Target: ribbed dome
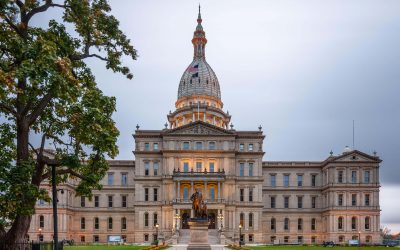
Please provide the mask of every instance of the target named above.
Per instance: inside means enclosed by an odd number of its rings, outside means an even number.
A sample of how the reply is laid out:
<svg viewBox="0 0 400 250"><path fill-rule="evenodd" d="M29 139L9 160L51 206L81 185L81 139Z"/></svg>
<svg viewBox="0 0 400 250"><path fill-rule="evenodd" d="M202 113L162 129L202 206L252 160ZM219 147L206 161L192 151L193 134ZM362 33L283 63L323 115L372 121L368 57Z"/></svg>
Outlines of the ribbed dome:
<svg viewBox="0 0 400 250"><path fill-rule="evenodd" d="M202 58L196 58L188 67L183 74L181 78L178 90L178 99L189 96L196 95L203 95L215 97L221 100L220 86L216 75L208 63Z"/></svg>

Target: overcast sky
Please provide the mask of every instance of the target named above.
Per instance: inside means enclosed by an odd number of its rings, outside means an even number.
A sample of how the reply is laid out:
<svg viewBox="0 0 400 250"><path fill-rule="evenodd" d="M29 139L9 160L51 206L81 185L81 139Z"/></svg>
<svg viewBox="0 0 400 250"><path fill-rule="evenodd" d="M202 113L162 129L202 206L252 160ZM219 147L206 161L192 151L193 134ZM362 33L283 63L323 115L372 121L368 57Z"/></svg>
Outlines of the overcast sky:
<svg viewBox="0 0 400 250"><path fill-rule="evenodd" d="M225 110L229 110L236 130L256 130L260 123L266 136L264 147L264 160L324 160L332 149L335 154L340 154L346 145L352 146L352 121L355 120L355 148L369 154L376 150L382 159L381 170L382 193L381 198L383 226L389 224L397 232L400 228L400 216L396 215L400 208L400 199L394 202L394 197L398 196L400 177L398 166L400 162L400 97L400 1L337 0L333 1L264 1L201 0L203 25L208 41L206 48L206 59L218 76ZM137 123L144 129L162 129L169 111L174 109L180 77L193 58L191 39L195 28L199 1L168 1L110 0L112 12L121 22L121 28L132 41L139 54L138 61L126 61L134 73L134 79L130 81L123 77L106 70L101 62L91 61L98 82L104 92L117 98L117 111L114 117L121 134L118 141L120 152L118 159L133 159L134 142L132 136Z"/></svg>

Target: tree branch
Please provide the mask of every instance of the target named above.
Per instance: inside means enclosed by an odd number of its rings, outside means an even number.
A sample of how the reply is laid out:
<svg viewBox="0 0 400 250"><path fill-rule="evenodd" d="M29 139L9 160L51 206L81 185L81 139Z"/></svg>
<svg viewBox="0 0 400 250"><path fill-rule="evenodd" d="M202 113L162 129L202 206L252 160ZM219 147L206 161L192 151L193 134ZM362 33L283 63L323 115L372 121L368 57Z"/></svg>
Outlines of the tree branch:
<svg viewBox="0 0 400 250"><path fill-rule="evenodd" d="M53 97L54 96L50 93L47 93L40 101L29 116L28 119L29 125L32 125L41 114Z"/></svg>
<svg viewBox="0 0 400 250"><path fill-rule="evenodd" d="M58 175L69 174L79 178L83 180L90 180L84 176L78 173L77 173L71 169L59 169L61 170L56 170L56 175ZM46 172L46 173L42 175L42 180L50 178L51 174L51 172Z"/></svg>
<svg viewBox="0 0 400 250"><path fill-rule="evenodd" d="M97 54L93 54L85 53L84 54L76 55L71 57L70 59L74 61L81 60L86 58L95 57L103 61L104 61L108 62L109 60L108 59Z"/></svg>
<svg viewBox="0 0 400 250"><path fill-rule="evenodd" d="M39 151L38 153L37 148L36 150L30 142L28 142L28 144L35 153L38 158L39 155Z"/></svg>
<svg viewBox="0 0 400 250"><path fill-rule="evenodd" d="M48 8L53 7L67 8L71 6L59 4L54 4L52 0L46 0L46 2L45 4L33 9L25 15L24 14L21 21L27 26L31 18L36 14L41 12L45 12Z"/></svg>
<svg viewBox="0 0 400 250"><path fill-rule="evenodd" d="M12 108L8 106L3 103L0 103L0 111L7 112L8 112L15 116L16 117L18 117L18 115L16 111Z"/></svg>

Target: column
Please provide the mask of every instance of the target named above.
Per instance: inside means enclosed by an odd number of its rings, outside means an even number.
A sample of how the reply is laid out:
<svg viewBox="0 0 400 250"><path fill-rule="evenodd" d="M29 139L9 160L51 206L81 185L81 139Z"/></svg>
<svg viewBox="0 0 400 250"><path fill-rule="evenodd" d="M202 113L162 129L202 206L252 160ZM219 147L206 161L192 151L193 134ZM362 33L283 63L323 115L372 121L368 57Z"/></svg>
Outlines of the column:
<svg viewBox="0 0 400 250"><path fill-rule="evenodd" d="M195 112L193 112L192 117L192 122L196 121L195 120Z"/></svg>
<svg viewBox="0 0 400 250"><path fill-rule="evenodd" d="M182 219L177 220L176 218L177 222L177 227L179 230L181 226L180 225L180 220ZM181 216L180 209L178 209L178 212L177 212L179 216Z"/></svg>
<svg viewBox="0 0 400 250"><path fill-rule="evenodd" d="M191 192L189 196L191 196L194 192L194 184L192 180L191 183Z"/></svg>
<svg viewBox="0 0 400 250"><path fill-rule="evenodd" d="M175 181L173 185L174 187L174 196L175 196L174 198L176 201L177 197L177 184Z"/></svg>
<svg viewBox="0 0 400 250"><path fill-rule="evenodd" d="M224 209L221 209L223 218L222 223L223 229L225 229L226 225L225 226L225 221L228 219L224 216L226 216L225 211Z"/></svg>
<svg viewBox="0 0 400 250"><path fill-rule="evenodd" d="M220 200L221 199L220 192L220 183L218 180L218 186L217 199Z"/></svg>
<svg viewBox="0 0 400 250"><path fill-rule="evenodd" d="M214 126L216 122L215 117L216 116L213 116L213 124Z"/></svg>
<svg viewBox="0 0 400 250"><path fill-rule="evenodd" d="M224 182L222 182L222 188L221 192L222 190L221 195L221 199L224 199Z"/></svg>
<svg viewBox="0 0 400 250"><path fill-rule="evenodd" d="M180 181L178 181L178 196L177 194L178 197L176 198L180 199L181 198L180 195Z"/></svg>
<svg viewBox="0 0 400 250"><path fill-rule="evenodd" d="M204 184L204 188L203 199L206 199L207 195L206 197L207 191L207 181L205 181Z"/></svg>
<svg viewBox="0 0 400 250"><path fill-rule="evenodd" d="M204 110L203 121L206 122L206 112Z"/></svg>

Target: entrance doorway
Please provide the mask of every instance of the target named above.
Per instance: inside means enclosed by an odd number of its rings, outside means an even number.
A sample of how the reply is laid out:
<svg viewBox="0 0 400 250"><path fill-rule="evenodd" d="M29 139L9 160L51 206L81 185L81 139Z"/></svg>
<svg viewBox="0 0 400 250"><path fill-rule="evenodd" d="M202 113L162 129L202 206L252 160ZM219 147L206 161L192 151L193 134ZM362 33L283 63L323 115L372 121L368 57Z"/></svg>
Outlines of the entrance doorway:
<svg viewBox="0 0 400 250"><path fill-rule="evenodd" d="M208 214L209 227L207 228L212 229L216 229L216 212L214 211L209 211Z"/></svg>
<svg viewBox="0 0 400 250"><path fill-rule="evenodd" d="M184 229L189 229L189 224L188 224L190 217L190 210L188 211L184 210L181 216L181 226L182 224L181 228Z"/></svg>

